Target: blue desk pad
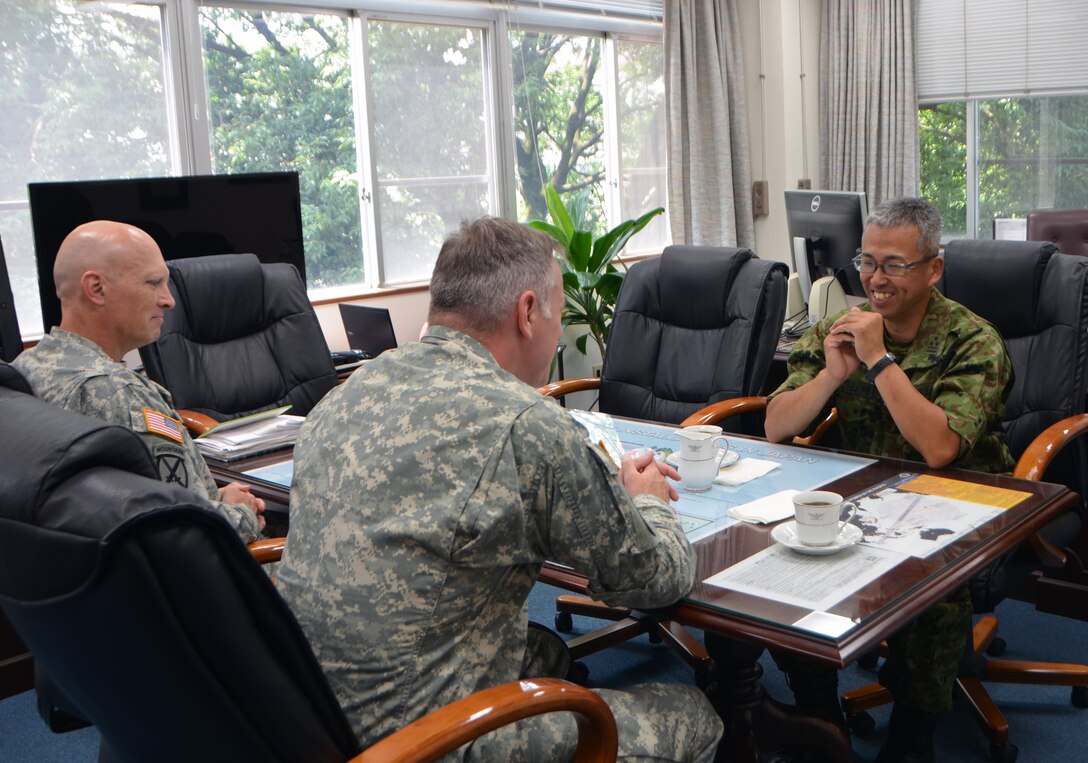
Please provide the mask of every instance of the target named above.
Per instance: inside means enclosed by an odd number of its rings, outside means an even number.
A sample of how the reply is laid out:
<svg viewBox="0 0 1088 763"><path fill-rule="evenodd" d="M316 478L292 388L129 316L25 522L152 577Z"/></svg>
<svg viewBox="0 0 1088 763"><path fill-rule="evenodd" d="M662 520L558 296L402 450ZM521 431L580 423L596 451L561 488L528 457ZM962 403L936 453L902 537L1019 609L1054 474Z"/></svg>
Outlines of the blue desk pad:
<svg viewBox="0 0 1088 763"><path fill-rule="evenodd" d="M742 458L750 457L777 462L780 466L767 474L742 485L733 487L715 483L706 492L692 493L681 490L676 508L688 536L693 542L725 528L738 521L727 514L728 509L786 489L805 490L817 488L873 463L872 459L766 442L727 434L731 450L737 451ZM592 417L599 425L613 427L624 449L651 448L663 457L680 447L673 427L608 417L597 414ZM293 477L293 461L286 461L242 472L247 476L289 488Z"/></svg>

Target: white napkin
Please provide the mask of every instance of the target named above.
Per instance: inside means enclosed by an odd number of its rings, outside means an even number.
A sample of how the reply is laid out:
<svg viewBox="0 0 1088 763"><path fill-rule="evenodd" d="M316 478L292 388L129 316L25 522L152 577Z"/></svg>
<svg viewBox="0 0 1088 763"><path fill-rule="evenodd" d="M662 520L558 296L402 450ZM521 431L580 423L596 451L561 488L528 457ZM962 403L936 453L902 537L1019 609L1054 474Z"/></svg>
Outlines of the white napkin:
<svg viewBox="0 0 1088 763"><path fill-rule="evenodd" d="M752 458L742 458L734 464L720 469L715 482L729 486L738 486L757 478L763 476L779 466L779 462Z"/></svg>
<svg viewBox="0 0 1088 763"><path fill-rule="evenodd" d="M791 499L800 491L792 489L787 489L744 504L732 507L728 510L728 514L743 521L754 523L770 524L794 516L794 507Z"/></svg>

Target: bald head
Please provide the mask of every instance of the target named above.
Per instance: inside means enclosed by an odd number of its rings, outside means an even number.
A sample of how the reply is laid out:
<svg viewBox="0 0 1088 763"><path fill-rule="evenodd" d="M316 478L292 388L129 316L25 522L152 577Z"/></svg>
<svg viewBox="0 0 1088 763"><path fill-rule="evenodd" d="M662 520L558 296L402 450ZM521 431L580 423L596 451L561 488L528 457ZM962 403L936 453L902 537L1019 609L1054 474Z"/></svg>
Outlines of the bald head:
<svg viewBox="0 0 1088 763"><path fill-rule="evenodd" d="M168 290L168 271L158 246L148 234L136 227L112 221L93 221L77 227L62 241L54 265L54 280L62 311L61 328L86 337L98 343L112 357L119 360L124 354L156 339L161 329L163 314L175 304Z"/></svg>

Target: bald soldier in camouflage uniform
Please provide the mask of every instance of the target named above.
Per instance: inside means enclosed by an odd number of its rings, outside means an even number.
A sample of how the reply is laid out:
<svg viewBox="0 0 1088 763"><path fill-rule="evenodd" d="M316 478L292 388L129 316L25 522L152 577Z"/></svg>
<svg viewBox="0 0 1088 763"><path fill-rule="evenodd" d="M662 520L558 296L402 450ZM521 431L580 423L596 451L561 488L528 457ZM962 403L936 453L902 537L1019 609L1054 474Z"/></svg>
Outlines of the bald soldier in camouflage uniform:
<svg viewBox="0 0 1088 763"><path fill-rule="evenodd" d="M863 453L925 462L932 468L952 466L986 472L1008 472L1013 464L1000 423L1012 381L1012 366L1001 336L993 326L933 288L943 272L943 259L938 256L941 222L936 208L921 199L899 199L879 205L868 220L857 265L869 302L819 322L794 345L788 361L789 376L772 396L765 423L768 439L780 442L804 431L831 406L837 407L840 447ZM891 653L879 676L896 701L888 738L877 761L932 761L932 735L936 714L950 708L955 677L971 626L971 602L966 586L926 613L890 640Z"/></svg>
<svg viewBox="0 0 1088 763"><path fill-rule="evenodd" d="M312 410L296 444L290 531L277 582L300 622L364 748L428 712L475 691L527 676L565 677L570 662L564 643L548 630L528 627L526 601L545 559L565 564L587 575L592 595L609 603L640 608L666 606L687 593L693 582L694 554L667 499L676 495L664 478L676 472L651 456L626 457L618 470L561 407L533 389L546 381L562 327L563 291L550 237L511 221L484 217L453 234L442 247L432 276L429 327L420 341L386 353L366 365ZM617 718L621 760L704 761L713 758L723 726L704 695L692 686L656 684L600 692ZM560 713L527 720L488 735L453 757L494 761L571 760L577 735L572 715Z"/></svg>
<svg viewBox="0 0 1088 763"><path fill-rule="evenodd" d="M207 498L247 543L257 538L264 525L264 503L238 482L219 489L173 407L170 395L164 388L126 368L121 361L124 354L156 339L161 329L163 313L175 304L167 286L168 272L156 243L142 230L115 222L97 221L76 228L62 243L56 259L54 277L62 307L62 321L34 347L20 354L12 364L27 380L35 396L76 412L134 430L149 448L163 482L180 484Z"/></svg>

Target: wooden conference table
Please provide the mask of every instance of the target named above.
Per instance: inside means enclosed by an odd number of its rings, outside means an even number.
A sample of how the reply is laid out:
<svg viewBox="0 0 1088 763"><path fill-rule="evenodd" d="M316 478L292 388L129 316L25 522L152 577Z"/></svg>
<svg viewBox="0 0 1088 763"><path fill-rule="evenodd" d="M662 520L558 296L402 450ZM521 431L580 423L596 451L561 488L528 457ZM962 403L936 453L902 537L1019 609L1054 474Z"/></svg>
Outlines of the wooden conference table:
<svg viewBox="0 0 1088 763"><path fill-rule="evenodd" d="M788 595L758 595L750 587L708 583L707 579L725 571L747 569L756 563L822 565L840 563L863 550L874 559L881 555L861 543L833 556L806 556L782 548L771 536L771 527L723 519L702 528L703 537L693 542L697 557L696 585L688 596L665 612L669 619L704 630L706 644L714 662L708 693L726 723L726 740L719 749L719 760L758 761L761 747L771 748L787 740L818 745L840 760L850 760L848 741L834 725L788 711L766 697L760 685L758 659L764 648L794 654L828 667L842 668L872 650L884 639L960 587L989 564L1076 503L1077 495L1063 486L951 469L929 470L922 464L886 459L861 459L826 449L773 445L757 439L730 438L731 445L746 457L782 459L766 492L774 492L795 473L799 479L812 479L813 472L789 472L797 463L839 459L856 461L847 472L819 486L846 496L868 495L862 502L891 503L880 496L904 497L900 483L936 485L947 495L958 488L972 491L965 501L983 496L994 505L1016 501L1014 506L992 510L984 521L923 556L901 555L896 562L883 561L873 579L852 590L864 576L864 565L843 575L843 598L816 605ZM209 462L217 479L247 482L264 499L287 505L289 489L246 474L253 469L290 460L289 450L226 464ZM586 592L586 578L566 568L547 564L540 575L543 581L577 592ZM713 487L724 504L746 500L745 489ZM837 568L815 565L799 573L818 577ZM925 537L938 539L946 529L938 528ZM818 486L803 482L790 486L806 490ZM649 431L654 425L630 422ZM683 519L683 502L677 505Z"/></svg>

